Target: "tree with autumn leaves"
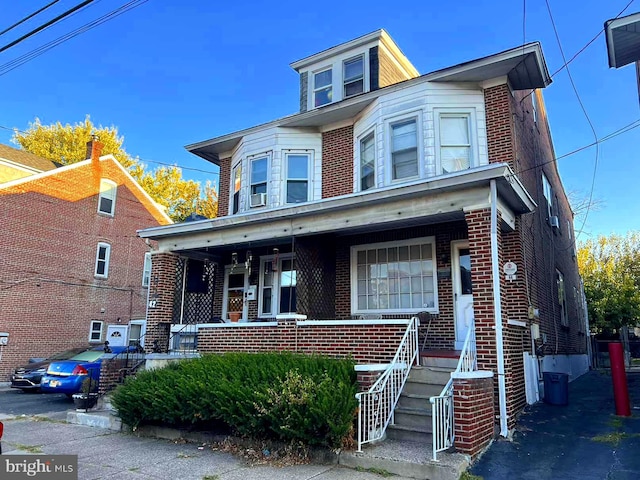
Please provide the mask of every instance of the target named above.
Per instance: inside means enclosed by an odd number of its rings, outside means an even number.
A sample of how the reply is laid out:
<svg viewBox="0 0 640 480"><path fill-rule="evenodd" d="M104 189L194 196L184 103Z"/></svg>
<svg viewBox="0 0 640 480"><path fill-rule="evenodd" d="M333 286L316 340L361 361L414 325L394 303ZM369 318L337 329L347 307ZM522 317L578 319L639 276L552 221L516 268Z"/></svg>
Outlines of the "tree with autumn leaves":
<svg viewBox="0 0 640 480"><path fill-rule="evenodd" d="M578 260L580 273L583 278L591 328L596 333L610 334L618 331L623 326L635 326L640 324L640 232L630 232L623 236L618 235L602 236L582 243L578 250Z"/></svg>
<svg viewBox="0 0 640 480"><path fill-rule="evenodd" d="M213 219L217 213L217 192L209 181L202 187L199 182L184 179L180 168L176 166L161 167L149 172L143 163L129 155L123 147L124 137L120 136L116 127L96 127L87 116L83 122L63 125L59 122L49 125L42 125L37 117L26 132L15 131L13 140L25 150L39 156L64 165L75 163L86 159L86 143L96 134L104 146L102 154L111 154L127 169L132 176L155 201L167 209L167 214L176 222L182 221L194 213Z"/></svg>

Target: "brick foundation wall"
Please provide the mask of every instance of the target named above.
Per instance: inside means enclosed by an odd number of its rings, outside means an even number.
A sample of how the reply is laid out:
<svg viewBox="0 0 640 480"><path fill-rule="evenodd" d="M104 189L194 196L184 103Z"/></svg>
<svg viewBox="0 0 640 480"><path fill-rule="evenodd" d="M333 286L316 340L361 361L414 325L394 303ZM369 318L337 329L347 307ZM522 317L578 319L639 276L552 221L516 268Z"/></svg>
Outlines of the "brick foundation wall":
<svg viewBox="0 0 640 480"><path fill-rule="evenodd" d="M249 325L207 328L201 328L198 332L198 348L201 353L220 353L236 351L255 352L278 351L289 351L308 354L321 354L334 357L345 357L352 356L357 363L387 363L392 360L407 327L406 325L365 324L354 322L344 325L305 325L297 326L294 320L277 320L277 326Z"/></svg>
<svg viewBox="0 0 640 480"><path fill-rule="evenodd" d="M9 333L8 345L3 349L0 365L0 381L5 381L16 366L26 363L30 357L43 357L69 348L88 345L91 320L104 321L101 342L105 339L108 324L125 325L131 320L145 318L147 288L142 286L144 255L150 248L135 234L138 229L159 226L159 222L146 208L137 189L129 188L129 179L112 160L104 160L70 169L65 172L4 189L0 193L0 257L2 261L0 272L0 330ZM118 184L114 217L97 213L100 178L110 179ZM98 241L111 244L108 279L94 277Z"/></svg>
<svg viewBox="0 0 640 480"><path fill-rule="evenodd" d="M353 153L353 125L348 126L322 133L322 198L326 198L348 194L354 192L353 181L353 166L354 162Z"/></svg>
<svg viewBox="0 0 640 480"><path fill-rule="evenodd" d="M494 391L492 378L473 378L463 379L457 378L453 380L454 401L454 409L455 447L460 452L475 456L483 451L488 445L494 436Z"/></svg>

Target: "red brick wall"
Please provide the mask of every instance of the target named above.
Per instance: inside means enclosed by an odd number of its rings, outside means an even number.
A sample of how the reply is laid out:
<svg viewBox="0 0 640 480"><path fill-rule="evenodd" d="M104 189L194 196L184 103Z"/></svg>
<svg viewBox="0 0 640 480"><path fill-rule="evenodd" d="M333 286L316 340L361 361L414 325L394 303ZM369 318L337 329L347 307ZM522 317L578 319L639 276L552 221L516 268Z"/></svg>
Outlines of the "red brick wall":
<svg viewBox="0 0 640 480"><path fill-rule="evenodd" d="M472 379L454 379L453 383L454 395L454 410L455 446L458 451L474 456L482 452L494 436L494 397L493 380L489 378L474 378Z"/></svg>
<svg viewBox="0 0 640 480"><path fill-rule="evenodd" d="M229 211L229 200L231 176L231 158L220 159L219 183L218 200L218 210L217 217L227 216Z"/></svg>
<svg viewBox="0 0 640 480"><path fill-rule="evenodd" d="M176 285L176 271L178 259L177 255L170 253L162 253L156 252L152 254L152 267L149 296L149 300L155 302L155 306L148 308L147 315L147 322L145 338L145 348L147 352L153 351L153 344L156 339L163 352L167 348L169 336L169 328L172 321L173 313L174 296Z"/></svg>
<svg viewBox="0 0 640 480"><path fill-rule="evenodd" d="M326 198L353 193L354 189L353 182L353 167L354 163L353 152L353 126L348 126L322 133L322 198Z"/></svg>
<svg viewBox="0 0 640 480"><path fill-rule="evenodd" d="M254 325L207 328L201 328L198 332L198 348L201 353L222 353L232 351L258 352L267 351L290 351L309 354L317 353L337 357L351 356L359 363L382 363L391 361L406 330L407 325L359 324L355 323L347 325L312 325L296 326L296 321L286 320L279 320L277 326L262 326L258 323Z"/></svg>
<svg viewBox="0 0 640 480"><path fill-rule="evenodd" d="M131 318L145 318L147 290L142 284L144 255L150 248L136 234L137 229L158 226L160 222L140 203L139 192L128 187L129 180L112 161L101 161L0 191L0 226L0 257L2 261L0 272L0 330L9 332L9 344L4 348L0 365L0 381L5 381L15 366L25 363L29 357L43 357L70 347L87 345L91 320L104 321L103 340L108 324L127 324ZM109 178L118 184L114 217L97 214L99 178ZM98 241L112 245L107 279L94 278L96 254Z"/></svg>
<svg viewBox="0 0 640 480"><path fill-rule="evenodd" d="M573 297L574 288L580 288L576 262L571 253L574 239L572 213L559 176L541 92L530 95L528 90L511 93L505 84L485 90L489 158L491 163L504 162L509 164L539 207L534 213L519 217L516 221L516 231L503 234L501 245L504 261L514 261L518 266L517 280L510 282L501 280L503 295L503 323L508 319L531 322L528 317L528 305L540 310L540 331L548 336L544 353L573 354L586 352L585 337L578 324L583 321ZM509 427L514 426L516 415L525 406L523 351L532 351L529 329L504 324L505 373ZM555 276L556 267L564 274L569 308L569 327L561 327ZM554 205L560 220L560 228L557 232L549 226L545 197L542 192L542 172L550 181L555 194ZM532 97L536 95L537 121L534 121ZM572 225L567 229L567 219Z"/></svg>

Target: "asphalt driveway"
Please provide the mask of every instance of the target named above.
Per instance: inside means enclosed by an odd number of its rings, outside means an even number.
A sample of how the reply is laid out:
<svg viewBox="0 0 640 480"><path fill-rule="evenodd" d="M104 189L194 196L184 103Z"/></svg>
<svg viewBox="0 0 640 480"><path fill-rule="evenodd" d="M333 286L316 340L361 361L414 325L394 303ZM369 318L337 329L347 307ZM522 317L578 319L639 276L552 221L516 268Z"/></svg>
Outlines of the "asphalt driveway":
<svg viewBox="0 0 640 480"><path fill-rule="evenodd" d="M13 416L22 415L39 415L52 412L65 412L70 409L74 408L73 401L62 394L47 394L36 392L24 392L18 389L13 389L2 386L0 389L0 414Z"/></svg>
<svg viewBox="0 0 640 480"><path fill-rule="evenodd" d="M607 373L592 371L573 382L569 386L569 406L554 406L541 403L529 407L519 419L517 428L512 441L498 439L472 468L471 472L488 480L518 479L525 480L565 479L598 480L610 479L615 480L640 479L640 373L627 373L632 409L632 417L617 417L615 413L611 376Z"/></svg>

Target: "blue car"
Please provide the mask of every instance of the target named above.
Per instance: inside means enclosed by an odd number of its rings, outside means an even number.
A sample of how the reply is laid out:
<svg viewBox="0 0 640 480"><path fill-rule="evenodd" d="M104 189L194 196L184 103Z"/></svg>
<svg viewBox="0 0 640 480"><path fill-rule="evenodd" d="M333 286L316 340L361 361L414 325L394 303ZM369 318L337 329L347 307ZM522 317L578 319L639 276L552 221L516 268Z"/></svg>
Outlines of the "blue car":
<svg viewBox="0 0 640 480"><path fill-rule="evenodd" d="M106 351L104 346L101 346L85 351L74 356L67 360L52 362L47 369L46 374L42 377L40 385L41 391L45 393L63 393L70 397L74 394L81 392L83 383L87 378L91 378L91 382L97 386L100 376L101 363L106 353L115 354L119 354L126 350L136 351L136 347L115 346L111 347Z"/></svg>

